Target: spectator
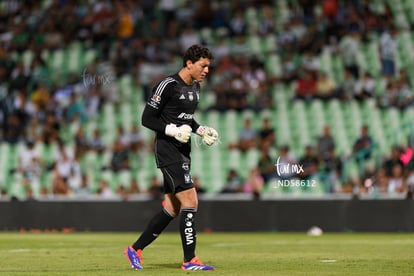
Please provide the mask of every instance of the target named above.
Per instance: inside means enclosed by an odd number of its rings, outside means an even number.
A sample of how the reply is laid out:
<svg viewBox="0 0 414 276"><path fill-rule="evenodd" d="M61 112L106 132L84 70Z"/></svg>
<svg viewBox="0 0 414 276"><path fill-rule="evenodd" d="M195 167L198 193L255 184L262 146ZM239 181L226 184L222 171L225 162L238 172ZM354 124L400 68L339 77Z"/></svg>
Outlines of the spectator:
<svg viewBox="0 0 414 276"><path fill-rule="evenodd" d="M61 159L57 160L56 165L55 163L52 182L52 193L56 195L70 195L71 191L69 183L73 176L72 165L73 160L65 151L61 151Z"/></svg>
<svg viewBox="0 0 414 276"><path fill-rule="evenodd" d="M189 25L187 25L183 27L183 28L179 38L181 51L182 53L191 46L195 44L201 44L201 39L197 32Z"/></svg>
<svg viewBox="0 0 414 276"><path fill-rule="evenodd" d="M319 59L312 50L308 49L303 55L302 57L301 64L301 69L310 73L314 76L318 75L320 71L321 67L321 65Z"/></svg>
<svg viewBox="0 0 414 276"><path fill-rule="evenodd" d="M81 124L85 123L86 119L86 117L84 105L82 101L78 100L77 96L75 93L71 93L70 96L70 101L66 111L66 117L67 121L71 123L77 121Z"/></svg>
<svg viewBox="0 0 414 276"><path fill-rule="evenodd" d="M341 39L338 46L338 51L343 61L345 70L349 72L353 76L354 80L359 78L359 71L358 58L360 51L360 34L355 30L349 30Z"/></svg>
<svg viewBox="0 0 414 276"><path fill-rule="evenodd" d="M128 147L120 141L122 140L117 139L113 144L111 148L112 156L111 155L110 165L110 169L115 172L118 172L122 170L128 169L130 168L129 159L129 154Z"/></svg>
<svg viewBox="0 0 414 276"><path fill-rule="evenodd" d="M101 179L99 183L99 187L97 191L97 194L103 199L111 199L115 198L115 194L113 190L111 188L107 180L103 179Z"/></svg>
<svg viewBox="0 0 414 276"><path fill-rule="evenodd" d="M118 6L117 4L118 10L118 17L119 17L118 21L117 32L118 36L121 40L123 45L127 47L134 32L134 21L131 12L126 5L119 4Z"/></svg>
<svg viewBox="0 0 414 276"><path fill-rule="evenodd" d="M258 31L259 35L261 35L265 36L274 33L276 25L275 19L273 15L273 10L271 6L269 5L265 5L261 7L261 11L263 16L264 17L260 19Z"/></svg>
<svg viewBox="0 0 414 276"><path fill-rule="evenodd" d="M298 163L302 165L302 169L303 169L299 174L299 178L303 180L307 180L312 179L316 176L318 172L319 160L316 154L315 153L314 148L310 145L305 146L305 151L302 157L300 159Z"/></svg>
<svg viewBox="0 0 414 276"><path fill-rule="evenodd" d="M12 144L16 144L20 142L24 136L25 131L23 122L19 119L19 117L16 113L12 113L7 116L6 119L4 135L4 140L8 143Z"/></svg>
<svg viewBox="0 0 414 276"><path fill-rule="evenodd" d="M90 140L89 145L89 149L99 154L103 154L106 149L106 146L101 135L101 133L99 129L97 128L93 130L92 138Z"/></svg>
<svg viewBox="0 0 414 276"><path fill-rule="evenodd" d="M336 93L341 100L348 101L352 99L354 99L354 95L356 90L356 80L350 70L344 70L343 74L343 78L342 82L339 83Z"/></svg>
<svg viewBox="0 0 414 276"><path fill-rule="evenodd" d="M331 134L331 129L329 125L324 125L322 134L318 137L317 142L316 151L317 149L317 155L322 159L323 159L331 154L331 151L335 149L335 142L333 137Z"/></svg>
<svg viewBox="0 0 414 276"><path fill-rule="evenodd" d="M57 142L60 136L61 124L54 113L49 111L46 115L46 119L44 123L43 130L43 142L48 145Z"/></svg>
<svg viewBox="0 0 414 276"><path fill-rule="evenodd" d="M400 164L395 164L392 168L392 172L390 177L389 179L388 188L388 192L392 194L395 193L402 193L406 192L407 187L406 186L405 179L403 173L403 168Z"/></svg>
<svg viewBox="0 0 414 276"><path fill-rule="evenodd" d="M247 98L248 94L248 88L247 90L248 85L244 79L242 70L240 68L236 68L231 77L229 81L230 87L225 91L226 95L226 103L228 108L238 111L243 111L249 107L249 103Z"/></svg>
<svg viewBox="0 0 414 276"><path fill-rule="evenodd" d="M391 26L388 31L387 29L381 34L379 42L379 52L381 60L381 64L382 72L383 76L389 79L395 76L396 68L396 62L398 46L398 31L395 26Z"/></svg>
<svg viewBox="0 0 414 276"><path fill-rule="evenodd" d="M26 141L26 147L20 152L18 160L18 171L22 174L23 178L23 182L25 186L29 187L32 189L38 189L40 184L40 178L42 171L43 164L38 150L35 147L35 142L30 140Z"/></svg>
<svg viewBox="0 0 414 276"><path fill-rule="evenodd" d="M246 34L247 30L247 23L244 16L243 10L238 9L237 11L236 9L234 16L230 19L230 23L229 25L230 29L230 33L232 37L240 36L244 36Z"/></svg>
<svg viewBox="0 0 414 276"><path fill-rule="evenodd" d="M259 199L263 189L264 183L264 179L260 173L260 171L257 167L253 167L255 168L250 169L249 174L246 180L243 185L243 192L253 195L253 199L257 200Z"/></svg>
<svg viewBox="0 0 414 276"><path fill-rule="evenodd" d="M81 159L82 159L87 152L88 152L90 143L89 140L84 131L84 128L81 126L79 126L75 134L74 140L75 144L74 146L75 148L75 156Z"/></svg>
<svg viewBox="0 0 414 276"><path fill-rule="evenodd" d="M388 193L388 188L389 180L390 180L385 169L385 168L380 167L375 173L372 179L372 185L378 192L379 193L384 194Z"/></svg>
<svg viewBox="0 0 414 276"><path fill-rule="evenodd" d="M355 87L354 98L359 101L362 101L368 98L370 98L374 96L375 88L376 84L375 81L372 76L368 72L364 72L361 78L356 81Z"/></svg>
<svg viewBox="0 0 414 276"><path fill-rule="evenodd" d="M257 166L260 172L260 173L264 180L264 185L267 186L267 185L272 179L276 178L276 175L275 160L271 159L269 148L270 147L262 145L260 149L260 155L258 161Z"/></svg>
<svg viewBox="0 0 414 276"><path fill-rule="evenodd" d="M408 84L403 78L398 80L391 80L387 82L386 88L383 94L379 97L378 102L378 106L383 109L387 109L393 107L397 108L403 111L404 110L412 105L413 99L412 90Z"/></svg>
<svg viewBox="0 0 414 276"><path fill-rule="evenodd" d="M292 52L288 52L283 56L282 57L282 74L279 79L281 81L284 83L289 84L293 81L299 78L299 65L297 60Z"/></svg>
<svg viewBox="0 0 414 276"><path fill-rule="evenodd" d="M101 109L103 102L103 98L102 93L98 85L92 85L86 94L85 99L85 115L87 118L96 119L96 115L97 117Z"/></svg>
<svg viewBox="0 0 414 276"><path fill-rule="evenodd" d="M25 201L36 201L36 199L32 188L28 186L24 188L25 192Z"/></svg>
<svg viewBox="0 0 414 276"><path fill-rule="evenodd" d="M354 141L353 148L353 154L360 169L364 168L365 162L366 160L370 159L372 154L374 141L369 133L369 130L367 125L363 125L360 130L361 132L359 137Z"/></svg>
<svg viewBox="0 0 414 276"><path fill-rule="evenodd" d="M37 112L39 112L43 113L45 110L47 106L47 104L50 99L50 93L45 83L40 83L35 89L32 93L31 98L31 100L35 106Z"/></svg>
<svg viewBox="0 0 414 276"><path fill-rule="evenodd" d="M137 179L138 178L132 177L134 178L131 178L129 185L128 193L131 195L138 194L142 191L140 191L139 183Z"/></svg>
<svg viewBox="0 0 414 276"><path fill-rule="evenodd" d="M150 185L147 190L153 200L158 200L163 198L163 188L160 181L156 175L155 175L153 176L152 176L150 181Z"/></svg>
<svg viewBox="0 0 414 276"><path fill-rule="evenodd" d="M335 92L336 92L336 84L334 80L328 76L328 74L324 72L320 72L318 75L316 86L316 91L315 96L320 99L324 101L329 100L337 96Z"/></svg>
<svg viewBox="0 0 414 276"><path fill-rule="evenodd" d="M391 156L384 161L382 165L382 168L384 168L387 176L390 177L392 176L392 172L395 165L399 165L403 168L404 164L401 160L402 149L398 146L393 146L391 152Z"/></svg>
<svg viewBox="0 0 414 276"><path fill-rule="evenodd" d="M403 78L395 81L396 85L397 93L396 107L401 110L403 111L405 110L413 104L413 90L410 85L408 81L408 79L403 79Z"/></svg>
<svg viewBox="0 0 414 276"><path fill-rule="evenodd" d="M317 83L314 77L311 72L307 71L303 71L299 77L299 78L296 83L295 93L294 100L303 100L306 102L310 102L315 96L317 87Z"/></svg>
<svg viewBox="0 0 414 276"><path fill-rule="evenodd" d="M321 165L321 169L325 174L324 176L327 182L327 191L331 193L341 192L341 185L342 179L343 163L341 159L336 153L335 148L332 147L328 149L320 160Z"/></svg>
<svg viewBox="0 0 414 276"><path fill-rule="evenodd" d="M386 88L384 92L379 98L377 103L379 107L383 109L387 109L397 105L398 91L393 81L391 81L386 84Z"/></svg>
<svg viewBox="0 0 414 276"><path fill-rule="evenodd" d="M194 186L198 194L202 194L206 193L206 191L201 184L200 179L198 176L194 176L193 179Z"/></svg>
<svg viewBox="0 0 414 276"><path fill-rule="evenodd" d="M259 141L258 146L261 147L268 147L275 146L276 144L276 140L275 131L271 124L269 117L264 117L262 120L262 126L260 130L259 128L258 135Z"/></svg>
<svg viewBox="0 0 414 276"><path fill-rule="evenodd" d="M243 184L244 182L242 178L235 169L230 169L228 172L226 179L226 181L221 192L222 193L239 193L243 191Z"/></svg>
<svg viewBox="0 0 414 276"><path fill-rule="evenodd" d="M410 169L407 174L406 182L407 190L407 197L412 198L414 191L414 170L412 169Z"/></svg>
<svg viewBox="0 0 414 276"><path fill-rule="evenodd" d="M117 195L122 199L120 200L127 201L129 200L129 195L126 189L123 185L119 185L116 190L116 195Z"/></svg>
<svg viewBox="0 0 414 276"><path fill-rule="evenodd" d="M239 134L238 141L234 143L230 143L229 145L229 149L235 149L239 150L243 153L244 153L256 147L257 139L257 131L251 127L251 119L249 118L245 118L243 123L243 127Z"/></svg>
<svg viewBox="0 0 414 276"><path fill-rule="evenodd" d="M85 198L91 195L92 195L92 191L90 189L89 182L89 178L87 174L85 173L84 172L81 176L81 179L80 186L72 190L75 197L80 198Z"/></svg>
<svg viewBox="0 0 414 276"><path fill-rule="evenodd" d="M145 145L145 143L143 135L140 131L137 124L132 124L130 133L128 134L129 138L128 137L129 143L129 147L132 152L137 153L138 153L144 149Z"/></svg>

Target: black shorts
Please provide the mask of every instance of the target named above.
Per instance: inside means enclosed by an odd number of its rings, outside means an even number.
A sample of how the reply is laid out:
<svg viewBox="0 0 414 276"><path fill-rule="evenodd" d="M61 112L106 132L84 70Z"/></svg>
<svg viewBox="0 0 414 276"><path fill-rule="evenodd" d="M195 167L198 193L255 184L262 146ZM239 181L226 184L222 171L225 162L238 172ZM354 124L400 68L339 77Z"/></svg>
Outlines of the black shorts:
<svg viewBox="0 0 414 276"><path fill-rule="evenodd" d="M163 174L164 182L164 193L166 194L171 193L175 194L182 191L190 189L194 187L193 181L190 172L190 162L182 162L180 163L176 163L160 168Z"/></svg>

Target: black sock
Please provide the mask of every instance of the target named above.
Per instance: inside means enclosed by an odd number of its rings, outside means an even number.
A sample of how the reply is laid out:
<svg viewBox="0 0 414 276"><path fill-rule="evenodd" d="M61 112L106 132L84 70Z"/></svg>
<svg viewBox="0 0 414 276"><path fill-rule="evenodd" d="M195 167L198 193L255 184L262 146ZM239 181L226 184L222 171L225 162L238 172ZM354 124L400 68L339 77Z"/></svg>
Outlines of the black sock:
<svg viewBox="0 0 414 276"><path fill-rule="evenodd" d="M195 217L197 210L194 208L181 208L180 225L180 231L184 256L184 262L188 262L195 257L196 240Z"/></svg>
<svg viewBox="0 0 414 276"><path fill-rule="evenodd" d="M138 239L132 246L135 250L143 249L157 238L158 236L166 227L174 217L168 213L165 209L162 209L159 213L154 216L149 223L144 231Z"/></svg>

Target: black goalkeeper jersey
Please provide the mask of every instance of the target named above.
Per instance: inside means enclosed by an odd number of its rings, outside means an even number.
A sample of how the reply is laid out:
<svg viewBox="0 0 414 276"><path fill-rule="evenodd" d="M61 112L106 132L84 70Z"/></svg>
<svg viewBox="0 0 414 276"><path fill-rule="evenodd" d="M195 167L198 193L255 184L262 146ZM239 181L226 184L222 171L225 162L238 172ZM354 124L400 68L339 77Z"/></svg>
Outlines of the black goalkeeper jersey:
<svg viewBox="0 0 414 276"><path fill-rule="evenodd" d="M190 162L191 143L191 139L186 143L182 143L178 141L173 137L165 135L165 128L167 124L173 123L178 127L184 124L190 125L194 133L200 125L194 120L193 116L199 101L200 85L196 80L190 85L186 84L177 73L164 79L153 88L151 95L147 102L142 115L142 125L156 132L155 143L155 154L157 167L163 167L175 163Z"/></svg>

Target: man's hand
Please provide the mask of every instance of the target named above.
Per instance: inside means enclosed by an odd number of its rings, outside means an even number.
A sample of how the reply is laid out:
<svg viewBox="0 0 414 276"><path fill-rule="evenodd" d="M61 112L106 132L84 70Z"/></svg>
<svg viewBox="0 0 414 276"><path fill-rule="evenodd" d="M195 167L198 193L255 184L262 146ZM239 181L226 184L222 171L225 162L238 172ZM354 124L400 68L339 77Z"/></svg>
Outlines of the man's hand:
<svg viewBox="0 0 414 276"><path fill-rule="evenodd" d="M201 126L197 129L196 133L200 136L201 136L204 143L209 146L213 145L218 139L218 133L214 128L206 126Z"/></svg>
<svg viewBox="0 0 414 276"><path fill-rule="evenodd" d="M187 143L190 138L192 131L191 127L188 125L186 125L186 124L179 127L178 127L174 124L168 124L165 129L165 134L169 136L173 137L177 140L182 143Z"/></svg>

